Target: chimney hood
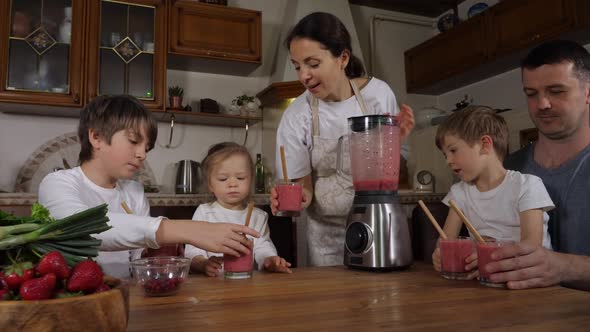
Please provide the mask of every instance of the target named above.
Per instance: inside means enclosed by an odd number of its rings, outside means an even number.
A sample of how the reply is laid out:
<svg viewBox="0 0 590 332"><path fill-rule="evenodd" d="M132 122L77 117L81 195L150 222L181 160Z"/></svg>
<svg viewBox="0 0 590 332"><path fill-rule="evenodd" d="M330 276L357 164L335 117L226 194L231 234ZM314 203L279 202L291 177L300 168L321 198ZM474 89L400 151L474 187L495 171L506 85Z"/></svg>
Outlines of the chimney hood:
<svg viewBox="0 0 590 332"><path fill-rule="evenodd" d="M277 47L274 68L269 81L274 83L272 83L256 95L263 106L277 105L288 99L297 97L305 91L304 87L297 79L297 75L290 61L288 50L283 46L283 41L294 25L301 19L310 13L319 11L331 13L338 17L346 27L351 36L351 42L353 50L353 54L357 57L364 63L359 41L348 0L332 0L328 1L306 0L289 0L286 5L282 29L279 40L276 43Z"/></svg>

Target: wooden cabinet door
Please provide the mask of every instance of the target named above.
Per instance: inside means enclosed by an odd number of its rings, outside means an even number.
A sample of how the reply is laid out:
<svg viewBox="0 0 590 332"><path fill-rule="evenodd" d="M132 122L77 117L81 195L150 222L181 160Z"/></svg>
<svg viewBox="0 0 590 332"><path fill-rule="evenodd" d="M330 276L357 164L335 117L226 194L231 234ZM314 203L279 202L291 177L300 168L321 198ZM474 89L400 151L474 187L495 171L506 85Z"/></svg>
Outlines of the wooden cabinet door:
<svg viewBox="0 0 590 332"><path fill-rule="evenodd" d="M484 21L485 15L478 15L467 21L462 23L451 30L441 34L405 52L405 61L407 88L409 93L418 92L436 82L442 80L486 61L487 51L484 35Z"/></svg>
<svg viewBox="0 0 590 332"><path fill-rule="evenodd" d="M162 110L164 107L166 79L166 0L90 0L88 12L87 56L88 60L87 90L86 103L98 95L109 94L129 94L138 98L150 109Z"/></svg>
<svg viewBox="0 0 590 332"><path fill-rule="evenodd" d="M575 23L575 0L513 0L502 2L490 9L489 34L493 57L510 53L558 36L574 27Z"/></svg>
<svg viewBox="0 0 590 332"><path fill-rule="evenodd" d="M85 28L85 18L86 4L85 0L71 0L71 7L63 1L59 2L55 1L5 0L0 2L0 101L7 102L61 106L81 106L83 102L82 80L84 68L83 40Z"/></svg>
<svg viewBox="0 0 590 332"><path fill-rule="evenodd" d="M171 0L169 26L169 51L176 54L253 63L261 63L261 12L250 10L205 4L187 0Z"/></svg>

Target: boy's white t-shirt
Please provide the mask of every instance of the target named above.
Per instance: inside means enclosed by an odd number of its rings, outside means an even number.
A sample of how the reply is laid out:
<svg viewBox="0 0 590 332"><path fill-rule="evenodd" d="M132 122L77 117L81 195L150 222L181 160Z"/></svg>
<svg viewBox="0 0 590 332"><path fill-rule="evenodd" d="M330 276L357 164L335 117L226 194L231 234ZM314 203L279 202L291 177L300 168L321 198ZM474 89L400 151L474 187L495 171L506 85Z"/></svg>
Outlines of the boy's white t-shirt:
<svg viewBox="0 0 590 332"><path fill-rule="evenodd" d="M276 178L282 178L282 173L279 147L284 145L289 178L300 178L311 173L312 123L312 115L311 106L312 94L307 90L294 100L284 112L277 130L276 157ZM322 138L335 139L348 134L348 118L351 117L364 115L354 93L350 98L337 102L318 101L320 135ZM365 101L369 115L375 115L388 113L392 115L398 115L399 109L395 95L389 86L383 81L373 77L368 82L360 91ZM409 153L407 145L402 145L402 155L407 158Z"/></svg>
<svg viewBox="0 0 590 332"><path fill-rule="evenodd" d="M154 218L149 216L149 204L145 196L143 187L139 182L128 180L119 180L113 189L104 188L97 185L87 178L79 166L71 169L54 172L47 175L40 184L38 198L39 202L46 207L54 218L59 219L84 210L104 203L108 203L108 211L109 225L113 227L107 231L92 236L102 240L99 255L96 260L102 268L105 274L121 278L129 277L129 264L130 258L138 258L144 247L159 248L155 238L156 232L163 217ZM121 206L122 201L126 203L133 212L133 215L127 214ZM138 248L130 254L129 250Z"/></svg>
<svg viewBox="0 0 590 332"><path fill-rule="evenodd" d="M252 212L249 227L260 233L260 238L254 238L254 258L260 270L263 269L264 260L268 257L273 256L277 256L277 252L275 247L270 238L270 234L268 226L268 214L262 210L255 207ZM227 222L241 225L245 224L247 209L239 210L231 210L223 207L217 202L200 204L193 215L193 220L205 221L213 223L222 222ZM207 258L214 256L221 256L222 254L209 252L191 245L187 244L185 248L185 256L191 259L197 256L203 256Z"/></svg>
<svg viewBox="0 0 590 332"><path fill-rule="evenodd" d="M545 248L551 249L551 243L547 228L549 217L546 212L555 207L541 179L536 176L508 170L504 179L500 185L493 189L485 192L480 192L476 186L462 181L453 185L450 191L443 200L444 204L449 205L449 200L453 199L479 233L483 236L488 236L499 240L520 242L520 217L518 213L533 209L543 209L543 244Z"/></svg>

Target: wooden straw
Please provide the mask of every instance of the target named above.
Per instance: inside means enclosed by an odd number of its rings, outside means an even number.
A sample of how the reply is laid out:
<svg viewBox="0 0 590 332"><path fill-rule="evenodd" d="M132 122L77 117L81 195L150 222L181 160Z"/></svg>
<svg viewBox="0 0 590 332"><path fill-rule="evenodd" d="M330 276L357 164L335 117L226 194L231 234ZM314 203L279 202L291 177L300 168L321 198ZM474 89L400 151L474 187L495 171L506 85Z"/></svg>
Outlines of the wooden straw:
<svg viewBox="0 0 590 332"><path fill-rule="evenodd" d="M250 222L251 216L253 210L254 204L251 200L248 204L248 208L246 217L245 226L248 227Z"/></svg>
<svg viewBox="0 0 590 332"><path fill-rule="evenodd" d="M421 199L420 201L419 199L418 203L425 213L434 227L438 232L441 238L445 240L449 239L448 238L446 234L444 232L440 227L438 223L434 217Z"/></svg>
<svg viewBox="0 0 590 332"><path fill-rule="evenodd" d="M285 152L284 147L282 144L280 147L280 154L282 166L283 178L286 184L289 180L287 173L287 170Z"/></svg>
<svg viewBox="0 0 590 332"><path fill-rule="evenodd" d="M121 202L121 205L124 211L128 214L133 214L133 212L126 203L126 202L122 201L124 202Z"/></svg>
<svg viewBox="0 0 590 332"><path fill-rule="evenodd" d="M459 209L455 203L451 198L449 201L450 205L453 209L459 216L463 222L467 227L472 234L476 237L477 241L481 244L485 244L485 240L483 238L477 231L460 209Z"/></svg>

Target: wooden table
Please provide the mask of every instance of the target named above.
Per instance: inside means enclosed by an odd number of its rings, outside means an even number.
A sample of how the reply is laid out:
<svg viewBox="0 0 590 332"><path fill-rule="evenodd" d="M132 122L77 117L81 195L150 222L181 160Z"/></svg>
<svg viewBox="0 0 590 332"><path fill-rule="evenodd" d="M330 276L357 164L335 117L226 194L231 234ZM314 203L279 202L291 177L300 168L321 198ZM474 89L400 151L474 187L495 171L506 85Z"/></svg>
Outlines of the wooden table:
<svg viewBox="0 0 590 332"><path fill-rule="evenodd" d="M201 276L190 276L177 296L161 298L145 298L137 286L131 288L128 331L248 331L355 331L430 330L434 331L479 330L504 331L510 330L527 331L590 331L590 293L559 287L514 291L480 286L477 281L452 281L443 279L429 266L419 263L407 270L384 273L367 272L338 267L298 268L291 274L256 273L251 280L226 280Z"/></svg>

